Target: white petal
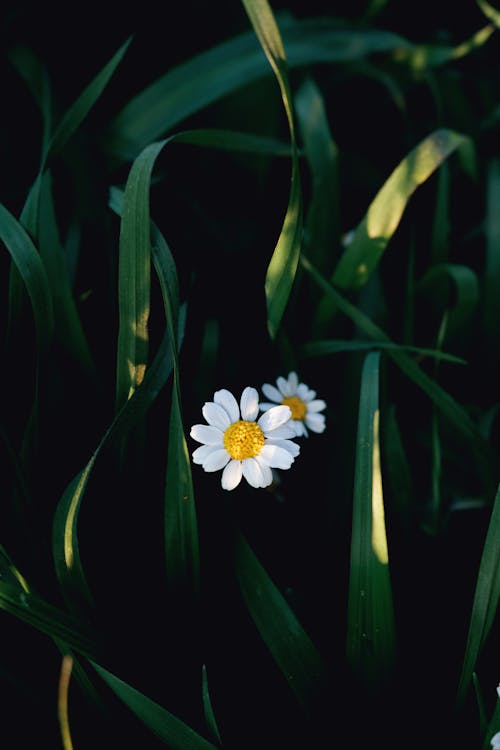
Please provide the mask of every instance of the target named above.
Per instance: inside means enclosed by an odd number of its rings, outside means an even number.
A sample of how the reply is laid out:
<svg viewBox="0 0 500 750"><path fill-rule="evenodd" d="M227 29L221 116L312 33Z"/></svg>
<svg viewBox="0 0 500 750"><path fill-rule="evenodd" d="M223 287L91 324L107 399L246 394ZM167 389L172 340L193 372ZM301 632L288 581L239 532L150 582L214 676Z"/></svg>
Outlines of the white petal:
<svg viewBox="0 0 500 750"><path fill-rule="evenodd" d="M301 399L301 400L305 402L309 402L313 400L316 395L316 391L309 389L308 386L301 382L297 389L297 394Z"/></svg>
<svg viewBox="0 0 500 750"><path fill-rule="evenodd" d="M227 464L222 473L221 482L222 488L226 490L232 490L240 483L242 475L242 466L241 461L233 459Z"/></svg>
<svg viewBox="0 0 500 750"><path fill-rule="evenodd" d="M283 396L277 388L272 385L265 383L262 387L262 391L267 398L276 403L280 404L283 399Z"/></svg>
<svg viewBox="0 0 500 750"><path fill-rule="evenodd" d="M192 459L195 464L203 464L204 462L211 453L216 452L221 448L216 445L203 445L194 450L192 455Z"/></svg>
<svg viewBox="0 0 500 750"><path fill-rule="evenodd" d="M230 455L228 453L225 449L217 449L210 454L206 459L203 464L203 469L207 472L213 472L221 469L226 466L230 459Z"/></svg>
<svg viewBox="0 0 500 750"><path fill-rule="evenodd" d="M276 406L276 403L264 402L260 402L259 405L259 409L262 411L266 411L275 406Z"/></svg>
<svg viewBox="0 0 500 750"><path fill-rule="evenodd" d="M224 432L231 423L228 415L225 409L220 405L213 402L206 402L202 409L202 414L208 423L218 428Z"/></svg>
<svg viewBox="0 0 500 750"><path fill-rule="evenodd" d="M314 432L319 433L323 432L325 429L325 417L321 414L314 413L312 414L307 414L305 420L307 427Z"/></svg>
<svg viewBox="0 0 500 750"><path fill-rule="evenodd" d="M241 416L243 420L250 421L254 421L259 413L258 392L254 387L246 387L243 391L240 401Z"/></svg>
<svg viewBox="0 0 500 750"><path fill-rule="evenodd" d="M262 448L259 454L260 459L271 467L273 468L286 469L290 468L291 464L293 463L294 459L290 452L284 448L277 445L266 443Z"/></svg>
<svg viewBox="0 0 500 750"><path fill-rule="evenodd" d="M326 402L323 400L319 399L315 399L307 403L307 411L308 413L313 412L317 412L321 411L326 408Z"/></svg>
<svg viewBox="0 0 500 750"><path fill-rule="evenodd" d="M288 382L286 379L281 376L277 378L277 385L279 389L284 396L288 396L292 395Z"/></svg>
<svg viewBox="0 0 500 750"><path fill-rule="evenodd" d="M295 430L295 434L297 437L308 436L308 433L305 425L303 421L301 420L292 420L292 424Z"/></svg>
<svg viewBox="0 0 500 750"><path fill-rule="evenodd" d="M266 433L267 437L274 439L286 439L295 437L297 433L294 426L296 422L293 420L289 420L283 425L273 430L268 430Z"/></svg>
<svg viewBox="0 0 500 750"><path fill-rule="evenodd" d="M274 430L287 422L291 416L291 411L289 407L284 405L274 407L262 414L258 421L258 423L265 435L269 430Z"/></svg>
<svg viewBox="0 0 500 750"><path fill-rule="evenodd" d="M242 471L243 475L247 481L250 485L256 488L263 486L264 477L263 476L258 462L253 458L249 458L242 461Z"/></svg>
<svg viewBox="0 0 500 750"><path fill-rule="evenodd" d="M300 452L300 446L291 440L286 439L282 440L267 439L265 444L272 445L276 445L288 451L294 458L298 456Z"/></svg>
<svg viewBox="0 0 500 750"><path fill-rule="evenodd" d="M266 487L272 484L273 478L273 474L271 468L267 464L260 460L260 456L256 456L255 459L258 463L262 474L263 480L262 487Z"/></svg>
<svg viewBox="0 0 500 750"><path fill-rule="evenodd" d="M198 442L210 445L222 445L223 437L222 431L213 426L197 424L192 427L190 433L191 437Z"/></svg>
<svg viewBox="0 0 500 750"><path fill-rule="evenodd" d="M296 372L293 371L289 373L288 380L288 385L291 392L291 394L295 394L297 390L299 382L298 377Z"/></svg>
<svg viewBox="0 0 500 750"><path fill-rule="evenodd" d="M214 393L214 401L219 404L224 408L228 415L231 423L238 421L240 418L240 414L238 404L232 393L226 389L222 389Z"/></svg>

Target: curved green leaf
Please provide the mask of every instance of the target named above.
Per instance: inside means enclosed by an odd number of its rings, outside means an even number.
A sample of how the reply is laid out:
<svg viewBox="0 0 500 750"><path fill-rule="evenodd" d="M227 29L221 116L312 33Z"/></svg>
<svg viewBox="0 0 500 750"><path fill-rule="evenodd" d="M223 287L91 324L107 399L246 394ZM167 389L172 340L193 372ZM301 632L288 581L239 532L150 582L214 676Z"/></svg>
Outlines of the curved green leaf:
<svg viewBox="0 0 500 750"><path fill-rule="evenodd" d="M236 542L236 570L240 587L248 609L263 640L304 710L310 712L324 687L326 678L326 668L317 649L286 601L261 564L242 533L238 532Z"/></svg>
<svg viewBox="0 0 500 750"><path fill-rule="evenodd" d="M300 253L302 237L302 198L296 138L293 114L293 106L289 83L286 57L280 33L273 14L267 0L242 0L245 8L264 51L278 81L290 131L292 150L292 165L291 186L288 206L279 238L267 270L265 283L268 329L273 339L276 335L290 295L296 272Z"/></svg>
<svg viewBox="0 0 500 750"><path fill-rule="evenodd" d="M435 131L416 146L398 165L379 191L369 207L365 216L356 229L353 237L338 263L332 278L333 284L343 289L358 289L366 284L381 258L391 238L398 227L409 200L417 188L428 179L444 160L458 148L467 144L466 136L444 129Z"/></svg>
<svg viewBox="0 0 500 750"><path fill-rule="evenodd" d="M500 487L499 484L492 509L480 563L474 596L465 652L458 689L457 700L459 704L464 701L476 663L482 648L491 630L500 600Z"/></svg>
<svg viewBox="0 0 500 750"><path fill-rule="evenodd" d="M30 299L33 311L39 349L43 351L47 349L52 338L54 327L54 317L52 296L45 268L40 256L26 231L10 212L0 203L0 238L8 249L17 270L24 283Z"/></svg>
<svg viewBox="0 0 500 750"><path fill-rule="evenodd" d="M157 736L169 746L170 750L216 750L216 746L211 743L174 715L136 689L96 663L92 663L94 668L104 681L135 715Z"/></svg>
<svg viewBox="0 0 500 750"><path fill-rule="evenodd" d="M379 437L379 369L380 353L372 352L365 357L362 374L359 407L354 487L346 652L348 661L356 678L369 689L375 691L387 685L393 675L396 657L395 626L389 567L389 559L385 525Z"/></svg>

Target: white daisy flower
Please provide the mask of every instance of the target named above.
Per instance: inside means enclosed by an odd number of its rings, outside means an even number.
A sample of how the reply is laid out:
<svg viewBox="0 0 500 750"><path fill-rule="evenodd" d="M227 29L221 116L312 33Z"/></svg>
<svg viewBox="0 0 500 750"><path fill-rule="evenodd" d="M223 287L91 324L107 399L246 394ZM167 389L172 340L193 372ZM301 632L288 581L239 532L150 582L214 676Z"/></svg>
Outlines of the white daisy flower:
<svg viewBox="0 0 500 750"><path fill-rule="evenodd" d="M193 439L203 444L192 453L193 462L201 465L205 471L211 472L223 469L221 480L222 489L233 490L240 482L243 475L252 487L266 487L272 483L272 468L289 469L300 450L298 445L289 439L296 435L290 421L291 410L287 405L273 406L256 421L259 411L258 391L254 388L246 387L243 391L239 405L230 391L223 389L215 392L213 402L205 402L202 412L208 424L196 424L191 429L190 434Z"/></svg>
<svg viewBox="0 0 500 750"><path fill-rule="evenodd" d="M497 732L491 739L490 741L491 747L495 750L499 750L500 748L500 732Z"/></svg>
<svg viewBox="0 0 500 750"><path fill-rule="evenodd" d="M266 383L262 387L263 394L273 403L265 402L260 402L260 409L265 412L273 408L278 404L289 406L292 413L291 423L295 429L295 437L308 436L308 429L317 433L322 433L325 429L325 415L318 413L326 408L326 401L316 398L316 392L303 383L299 383L298 375L293 371L288 374L288 379L279 376L276 381L277 387Z"/></svg>

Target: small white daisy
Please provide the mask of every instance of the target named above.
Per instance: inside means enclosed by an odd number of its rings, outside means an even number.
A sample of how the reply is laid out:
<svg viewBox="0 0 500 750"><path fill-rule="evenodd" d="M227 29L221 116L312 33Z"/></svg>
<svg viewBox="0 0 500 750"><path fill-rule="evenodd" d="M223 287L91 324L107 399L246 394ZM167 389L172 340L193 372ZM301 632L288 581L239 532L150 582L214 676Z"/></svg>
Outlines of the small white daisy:
<svg viewBox="0 0 500 750"><path fill-rule="evenodd" d="M500 750L500 732L498 732L491 738L490 742L491 746L494 750Z"/></svg>
<svg viewBox="0 0 500 750"><path fill-rule="evenodd" d="M295 430L295 437L308 436L308 429L317 433L322 433L325 429L325 416L319 413L327 407L324 400L316 399L316 392L310 389L303 383L299 383L297 374L293 371L288 374L288 379L279 376L276 381L277 387L266 383L262 387L263 394L273 403L261 402L260 409L265 412L276 406L276 404L286 405L290 407L292 414L291 422Z"/></svg>
<svg viewBox="0 0 500 750"><path fill-rule="evenodd" d="M190 434L193 439L203 444L192 453L193 462L201 465L206 472L213 472L224 468L221 479L222 489L233 490L240 482L243 475L252 487L266 487L273 482L272 468L289 469L300 450L299 446L288 438L296 436L290 420L292 410L286 405L275 406L271 408L256 421L259 411L258 391L254 388L246 387L243 391L239 405L230 391L223 389L215 392L213 402L205 402L202 412L208 424L196 424L191 429Z"/></svg>

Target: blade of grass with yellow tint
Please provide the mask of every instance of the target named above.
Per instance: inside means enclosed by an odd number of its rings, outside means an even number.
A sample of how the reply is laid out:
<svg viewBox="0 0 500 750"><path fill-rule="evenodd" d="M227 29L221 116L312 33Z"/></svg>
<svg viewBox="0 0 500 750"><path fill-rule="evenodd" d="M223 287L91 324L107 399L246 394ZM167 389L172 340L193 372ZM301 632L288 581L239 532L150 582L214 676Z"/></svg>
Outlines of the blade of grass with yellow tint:
<svg viewBox="0 0 500 750"><path fill-rule="evenodd" d="M326 667L315 645L253 551L242 533L238 532L236 542L236 570L241 591L251 616L263 640L300 704L306 713L310 713L326 685Z"/></svg>
<svg viewBox="0 0 500 750"><path fill-rule="evenodd" d="M380 354L372 351L364 360L361 380L354 485L346 651L347 659L357 680L372 692L388 685L393 674L396 655L395 628L384 512L383 492L380 459L379 422L379 376Z"/></svg>
<svg viewBox="0 0 500 750"><path fill-rule="evenodd" d="M158 737L172 750L216 750L216 746L197 733L188 725L157 703L98 664L92 663L95 670L109 687L138 718Z"/></svg>
<svg viewBox="0 0 500 750"><path fill-rule="evenodd" d="M244 6L268 60L278 81L290 131L292 150L292 164L291 185L288 206L279 238L267 270L265 283L268 329L273 339L276 335L289 298L297 269L302 239L302 198L293 110L293 103L289 83L286 57L280 33L271 9L267 0L242 0Z"/></svg>
<svg viewBox="0 0 500 750"><path fill-rule="evenodd" d="M481 558L474 596L465 652L459 684L457 700L459 704L464 701L477 660L484 644L490 633L497 610L500 597L500 486L499 486L494 500Z"/></svg>
<svg viewBox="0 0 500 750"><path fill-rule="evenodd" d="M353 237L338 263L332 278L333 283L338 287L344 289L358 289L366 284L379 262L400 222L409 200L413 194L453 152L467 143L467 137L451 130L441 129L433 132L410 151L394 170L371 203L361 223L357 226Z"/></svg>

